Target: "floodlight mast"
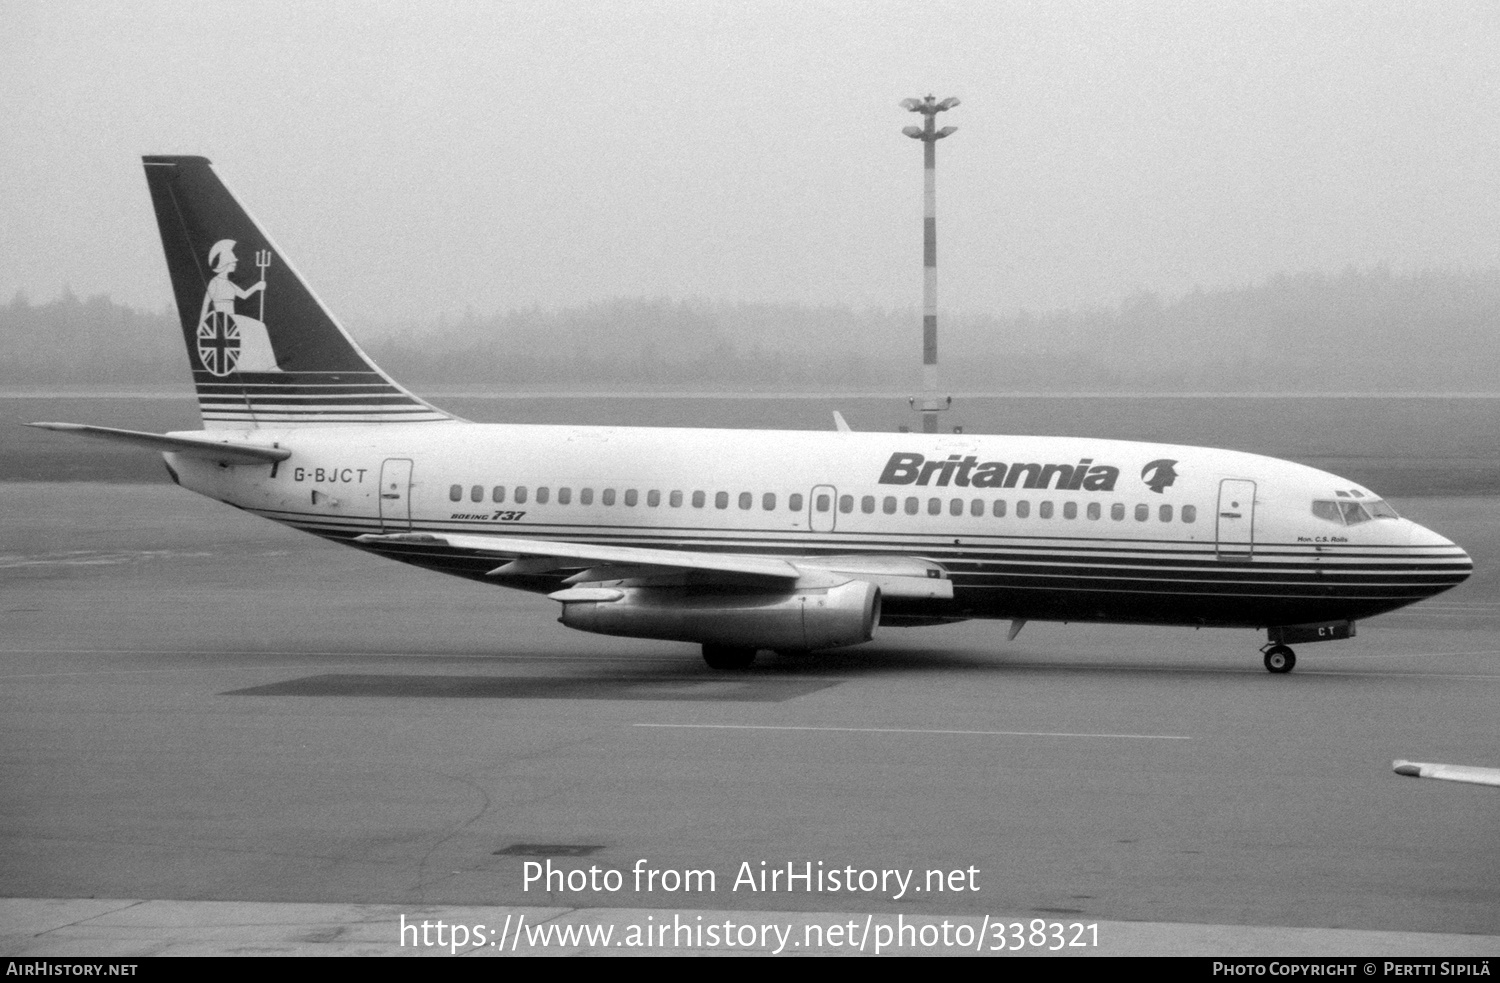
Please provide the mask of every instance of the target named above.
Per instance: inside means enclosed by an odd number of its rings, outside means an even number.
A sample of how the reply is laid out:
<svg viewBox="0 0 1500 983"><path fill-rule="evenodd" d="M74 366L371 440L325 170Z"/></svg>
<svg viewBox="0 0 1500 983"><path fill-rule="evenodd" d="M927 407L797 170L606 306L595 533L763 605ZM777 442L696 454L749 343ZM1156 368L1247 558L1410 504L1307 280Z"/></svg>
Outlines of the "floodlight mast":
<svg viewBox="0 0 1500 983"><path fill-rule="evenodd" d="M925 118L923 127L909 126L901 131L909 137L922 141L924 146L924 277L923 300L923 395L921 401L923 433L938 433L937 414L952 405L951 395L942 400L938 398L937 345L935 160L935 142L955 132L956 127L935 128L935 120L938 113L959 105L959 99L950 97L940 101L931 94L924 99L906 99L899 104L909 111L922 114ZM909 402L915 407L917 402L914 396Z"/></svg>

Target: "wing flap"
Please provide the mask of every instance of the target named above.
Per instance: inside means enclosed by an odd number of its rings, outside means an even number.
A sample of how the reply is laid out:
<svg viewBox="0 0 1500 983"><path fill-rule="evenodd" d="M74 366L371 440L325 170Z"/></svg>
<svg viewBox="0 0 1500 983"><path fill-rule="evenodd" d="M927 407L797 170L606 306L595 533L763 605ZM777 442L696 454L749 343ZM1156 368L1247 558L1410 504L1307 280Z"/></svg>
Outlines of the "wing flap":
<svg viewBox="0 0 1500 983"><path fill-rule="evenodd" d="M775 558L736 554L721 554L542 540L473 534L447 534L404 533L400 534L367 534L356 538L361 543L382 543L443 544L451 547L527 557L583 561L576 564L579 568L609 565L666 568L676 570L698 570L759 576L791 581L799 579L800 571L790 563ZM496 568L493 574L511 573L512 564L508 563ZM519 572L535 570L535 566L522 561ZM568 565L558 564L557 569Z"/></svg>
<svg viewBox="0 0 1500 983"><path fill-rule="evenodd" d="M489 571L490 576L537 574L569 569L583 571L565 579L568 584L581 584L691 571L775 580L790 586L831 586L851 580L869 581L890 597L933 599L952 599L954 589L943 568L931 561L913 557L891 556L773 557L748 554L715 553L542 540L482 534L395 533L361 535L356 541L367 544L432 544L492 553L513 558Z"/></svg>
<svg viewBox="0 0 1500 983"><path fill-rule="evenodd" d="M291 450L245 442L183 435L167 435L80 424L51 422L34 422L26 425L31 427L137 446L161 452L175 453L229 465L273 464L291 457Z"/></svg>

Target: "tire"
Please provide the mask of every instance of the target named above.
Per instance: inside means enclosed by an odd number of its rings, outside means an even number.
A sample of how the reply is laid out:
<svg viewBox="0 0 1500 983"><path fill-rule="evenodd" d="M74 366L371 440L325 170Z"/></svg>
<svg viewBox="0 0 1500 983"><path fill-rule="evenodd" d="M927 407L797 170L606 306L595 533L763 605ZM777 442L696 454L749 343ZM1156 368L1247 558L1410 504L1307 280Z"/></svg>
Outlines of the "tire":
<svg viewBox="0 0 1500 983"><path fill-rule="evenodd" d="M702 647L703 658L709 667L718 670L740 670L748 668L753 662L757 653L755 649L705 644Z"/></svg>
<svg viewBox="0 0 1500 983"><path fill-rule="evenodd" d="M1267 671L1276 674L1290 673L1295 665L1296 659L1294 652L1290 647L1283 645L1276 645L1267 650L1264 655L1264 663Z"/></svg>

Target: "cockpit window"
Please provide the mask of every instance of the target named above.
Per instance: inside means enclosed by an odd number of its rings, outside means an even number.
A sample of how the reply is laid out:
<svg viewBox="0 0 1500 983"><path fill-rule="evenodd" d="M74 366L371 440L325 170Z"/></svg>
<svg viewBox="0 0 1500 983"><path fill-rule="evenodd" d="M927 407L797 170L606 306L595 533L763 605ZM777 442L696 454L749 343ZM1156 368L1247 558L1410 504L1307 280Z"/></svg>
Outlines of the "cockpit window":
<svg viewBox="0 0 1500 983"><path fill-rule="evenodd" d="M1344 501L1338 503L1346 525L1353 525L1368 521L1370 517L1359 503L1351 501Z"/></svg>
<svg viewBox="0 0 1500 983"><path fill-rule="evenodd" d="M1366 499L1358 502L1347 500L1315 500L1312 504L1312 514L1321 519L1343 525L1355 525L1375 519L1399 519L1399 514L1387 503L1378 499Z"/></svg>

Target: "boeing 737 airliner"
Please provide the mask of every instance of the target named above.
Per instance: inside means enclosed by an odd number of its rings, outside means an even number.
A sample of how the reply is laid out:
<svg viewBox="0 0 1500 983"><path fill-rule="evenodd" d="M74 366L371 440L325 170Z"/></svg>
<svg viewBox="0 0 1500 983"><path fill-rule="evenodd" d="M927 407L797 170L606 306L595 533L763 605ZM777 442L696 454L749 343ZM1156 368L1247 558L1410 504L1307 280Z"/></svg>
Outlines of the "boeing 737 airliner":
<svg viewBox="0 0 1500 983"><path fill-rule="evenodd" d="M180 486L259 515L393 559L498 585L545 593L560 604L562 624L589 632L699 643L710 667L744 668L761 649L802 652L862 643L880 627L929 625L979 618L1009 620L1011 638L1028 619L1266 629L1265 668L1287 673L1296 661L1289 643L1349 638L1357 620L1405 606L1460 584L1473 569L1469 556L1448 539L1403 518L1366 487L1310 467L1257 455L1186 446L1056 437L485 425L460 420L408 392L372 364L201 156L149 156L144 161L205 429L164 435L63 423L33 425L157 449Z"/></svg>

